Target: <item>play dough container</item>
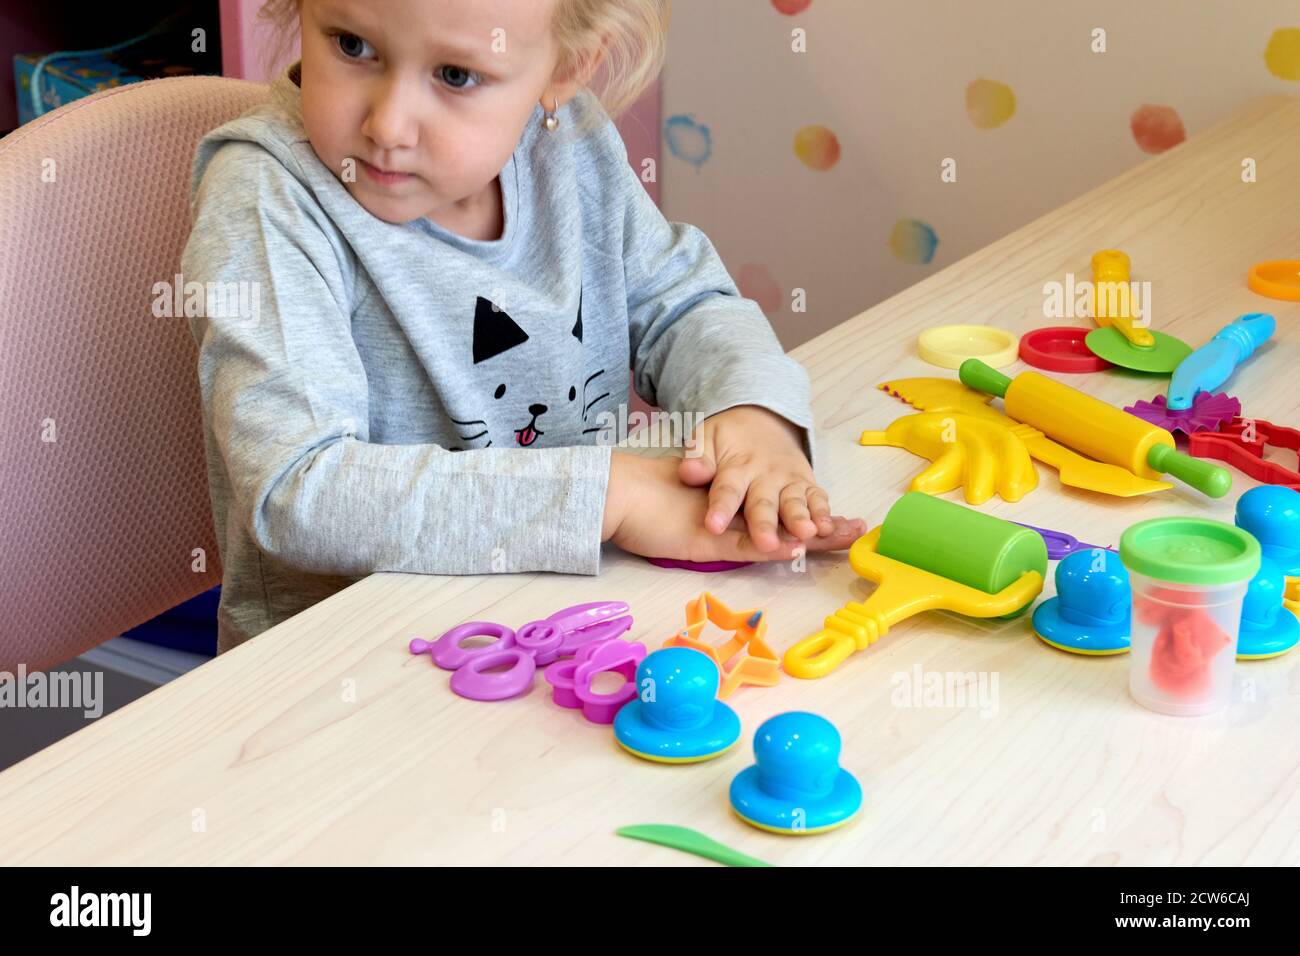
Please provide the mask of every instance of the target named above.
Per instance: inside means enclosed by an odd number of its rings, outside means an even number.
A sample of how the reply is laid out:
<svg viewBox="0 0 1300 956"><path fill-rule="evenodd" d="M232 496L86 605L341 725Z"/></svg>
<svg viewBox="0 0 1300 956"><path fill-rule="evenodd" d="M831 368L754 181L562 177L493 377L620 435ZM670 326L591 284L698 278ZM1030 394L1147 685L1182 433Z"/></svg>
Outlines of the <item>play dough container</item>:
<svg viewBox="0 0 1300 956"><path fill-rule="evenodd" d="M1120 556L1129 573L1133 597L1129 690L1136 701L1153 711L1180 716L1206 715L1222 709L1230 702L1244 598L1250 581L1260 569L1260 544L1249 534L1228 524L1197 518L1159 518L1138 523L1125 531L1120 542Z"/></svg>

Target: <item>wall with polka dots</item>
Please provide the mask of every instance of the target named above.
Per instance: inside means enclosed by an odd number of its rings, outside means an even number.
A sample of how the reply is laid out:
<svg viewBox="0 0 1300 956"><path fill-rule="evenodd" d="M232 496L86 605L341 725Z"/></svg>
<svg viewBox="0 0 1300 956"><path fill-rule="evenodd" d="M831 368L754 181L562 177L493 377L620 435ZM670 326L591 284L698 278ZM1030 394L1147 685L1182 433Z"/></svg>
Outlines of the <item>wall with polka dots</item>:
<svg viewBox="0 0 1300 956"><path fill-rule="evenodd" d="M674 6L663 86L661 205L668 218L694 223L708 233L744 293L760 303L789 349L1237 111L1257 96L1278 92L1300 96L1300 6L1293 0L1142 0L1043 3L1030 0L680 0Z"/></svg>

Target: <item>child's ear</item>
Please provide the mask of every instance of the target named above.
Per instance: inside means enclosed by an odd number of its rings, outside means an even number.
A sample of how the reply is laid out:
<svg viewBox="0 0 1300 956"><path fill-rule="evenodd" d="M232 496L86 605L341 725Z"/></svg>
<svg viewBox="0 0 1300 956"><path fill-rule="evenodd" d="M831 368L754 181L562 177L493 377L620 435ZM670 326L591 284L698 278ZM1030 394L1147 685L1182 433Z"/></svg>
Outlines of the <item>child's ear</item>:
<svg viewBox="0 0 1300 956"><path fill-rule="evenodd" d="M544 109L550 109L554 103L562 106L578 94L580 90L588 85L605 59L608 40L602 37L598 47L588 49L579 53L567 63L558 63L550 85L539 102Z"/></svg>

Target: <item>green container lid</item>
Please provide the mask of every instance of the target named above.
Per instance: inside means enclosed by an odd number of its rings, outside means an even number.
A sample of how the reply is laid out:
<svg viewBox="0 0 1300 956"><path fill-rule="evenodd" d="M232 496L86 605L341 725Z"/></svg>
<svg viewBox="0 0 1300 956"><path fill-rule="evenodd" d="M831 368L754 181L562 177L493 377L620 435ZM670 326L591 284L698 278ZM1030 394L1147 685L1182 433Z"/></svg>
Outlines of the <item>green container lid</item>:
<svg viewBox="0 0 1300 956"><path fill-rule="evenodd" d="M1145 520L1130 527L1121 535L1120 548L1121 561L1130 571L1166 582L1197 585L1219 585L1251 580L1259 571L1262 550L1253 535L1234 526L1212 520L1199 518L1170 517Z"/></svg>

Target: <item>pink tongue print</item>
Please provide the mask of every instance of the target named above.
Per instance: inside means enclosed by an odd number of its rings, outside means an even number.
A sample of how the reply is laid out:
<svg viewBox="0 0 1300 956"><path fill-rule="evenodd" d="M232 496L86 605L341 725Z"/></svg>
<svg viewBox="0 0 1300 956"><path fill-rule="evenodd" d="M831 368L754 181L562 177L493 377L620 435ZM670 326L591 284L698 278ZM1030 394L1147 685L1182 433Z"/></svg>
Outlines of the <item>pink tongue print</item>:
<svg viewBox="0 0 1300 956"><path fill-rule="evenodd" d="M517 440L519 445L526 447L530 445L535 441L537 434L531 425L516 431Z"/></svg>

